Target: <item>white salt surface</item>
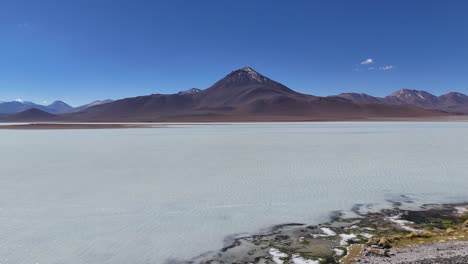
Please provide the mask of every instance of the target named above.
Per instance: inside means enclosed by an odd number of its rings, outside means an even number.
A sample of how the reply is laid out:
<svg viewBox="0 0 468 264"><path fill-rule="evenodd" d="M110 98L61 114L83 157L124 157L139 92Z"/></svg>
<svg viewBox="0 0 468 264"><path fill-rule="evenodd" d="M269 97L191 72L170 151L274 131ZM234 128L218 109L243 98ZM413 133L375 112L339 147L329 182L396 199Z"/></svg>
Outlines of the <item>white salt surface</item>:
<svg viewBox="0 0 468 264"><path fill-rule="evenodd" d="M289 257L288 256L288 254L282 252L277 249L273 248L270 248L269 253L273 262L275 262L277 264L282 264L284 263L283 258Z"/></svg>
<svg viewBox="0 0 468 264"><path fill-rule="evenodd" d="M401 215L397 215L395 216L385 218L387 219L387 220L396 224L401 228L407 231L414 232L421 231L423 230L419 230L415 229L408 225L414 224L413 222L401 219Z"/></svg>
<svg viewBox="0 0 468 264"><path fill-rule="evenodd" d="M293 254L291 259L293 264L320 264L320 260L314 260L306 259L297 254Z"/></svg>
<svg viewBox="0 0 468 264"><path fill-rule="evenodd" d="M336 233L332 230L329 228L320 228L325 235L326 236L336 236Z"/></svg>
<svg viewBox="0 0 468 264"><path fill-rule="evenodd" d="M342 246L344 246L349 244L349 240L351 240L357 237L355 234L340 234L339 236L341 237L340 244Z"/></svg>
<svg viewBox="0 0 468 264"><path fill-rule="evenodd" d="M334 251L336 255L341 256L344 254L344 250L337 248L333 248L333 252Z"/></svg>

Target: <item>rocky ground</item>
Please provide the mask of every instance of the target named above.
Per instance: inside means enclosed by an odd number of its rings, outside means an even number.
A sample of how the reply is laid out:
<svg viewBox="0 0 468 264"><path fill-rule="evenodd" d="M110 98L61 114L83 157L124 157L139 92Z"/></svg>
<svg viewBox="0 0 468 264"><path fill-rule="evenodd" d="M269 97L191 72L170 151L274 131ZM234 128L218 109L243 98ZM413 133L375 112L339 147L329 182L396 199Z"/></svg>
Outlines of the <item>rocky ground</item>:
<svg viewBox="0 0 468 264"><path fill-rule="evenodd" d="M410 246L406 246L399 248L390 249L387 256L371 254L370 255L361 257L357 262L360 263L385 264L391 263L396 264L464 264L468 263L468 241L447 241L449 242Z"/></svg>
<svg viewBox="0 0 468 264"><path fill-rule="evenodd" d="M361 213L367 209L363 206L358 206L352 210L355 214L351 217L338 213L333 216L330 222L319 225L291 224L276 226L266 232L250 236L229 238L226 242L226 246L219 251L206 253L191 260L168 260L165 264L209 264L241 263L280 264L309 264L342 263L346 264L361 263L399 263L403 264L450 263L468 263L468 204L444 205L427 205L417 210L404 210L399 208L399 204L395 204L395 208L374 212Z"/></svg>

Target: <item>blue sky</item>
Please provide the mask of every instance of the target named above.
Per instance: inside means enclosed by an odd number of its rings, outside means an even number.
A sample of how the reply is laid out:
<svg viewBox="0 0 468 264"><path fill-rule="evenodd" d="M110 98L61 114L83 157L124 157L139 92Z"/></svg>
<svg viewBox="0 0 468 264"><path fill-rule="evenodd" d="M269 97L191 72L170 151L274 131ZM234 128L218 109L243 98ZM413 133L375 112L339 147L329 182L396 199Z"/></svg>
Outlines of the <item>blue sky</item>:
<svg viewBox="0 0 468 264"><path fill-rule="evenodd" d="M190 1L96 0L0 0L0 100L22 99L39 102L61 99L76 106L96 99L118 98L155 93L171 93L195 87L206 88L233 70L249 65L261 73L298 91L318 95L329 95L347 91L364 92L380 96L401 88L422 89L438 94L450 91L468 92L468 1L432 1L428 0L396 1L337 1L331 0L317 1L241 0L231 1L209 0Z"/></svg>

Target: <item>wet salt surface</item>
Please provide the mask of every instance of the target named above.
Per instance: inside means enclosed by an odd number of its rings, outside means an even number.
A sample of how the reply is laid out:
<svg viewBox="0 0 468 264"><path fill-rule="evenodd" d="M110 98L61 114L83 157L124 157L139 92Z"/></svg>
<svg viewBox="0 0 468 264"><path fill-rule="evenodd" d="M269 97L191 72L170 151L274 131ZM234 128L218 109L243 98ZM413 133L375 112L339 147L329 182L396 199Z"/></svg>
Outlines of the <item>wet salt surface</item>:
<svg viewBox="0 0 468 264"><path fill-rule="evenodd" d="M350 210L355 204L372 204L372 209L388 206L387 200L414 200L416 204L466 201L468 183L466 158L468 151L468 123L461 122L415 123L307 123L217 124L149 129L38 131L0 131L0 263L162 263L169 258L186 259L223 246L223 239L229 235L254 232L272 225L291 222L319 223L327 220L332 210Z"/></svg>

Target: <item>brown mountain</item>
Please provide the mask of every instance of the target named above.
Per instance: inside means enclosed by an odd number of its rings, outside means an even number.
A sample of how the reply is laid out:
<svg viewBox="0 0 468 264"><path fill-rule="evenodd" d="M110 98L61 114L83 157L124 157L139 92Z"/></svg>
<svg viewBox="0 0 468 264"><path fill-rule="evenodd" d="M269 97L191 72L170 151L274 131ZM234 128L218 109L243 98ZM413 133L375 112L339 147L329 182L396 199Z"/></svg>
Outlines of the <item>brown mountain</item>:
<svg viewBox="0 0 468 264"><path fill-rule="evenodd" d="M452 92L439 96L440 103L441 102L445 105L465 104L468 105L468 96L464 94L455 92Z"/></svg>
<svg viewBox="0 0 468 264"><path fill-rule="evenodd" d="M354 102L365 103L382 103L396 105L411 105L424 108L445 111L453 113L468 113L468 96L463 94L454 92L439 96L436 96L425 91L405 89L401 89L385 97L374 97L366 94L348 93L340 94L337 96L348 99Z"/></svg>
<svg viewBox="0 0 468 264"><path fill-rule="evenodd" d="M316 120L342 120L376 118L397 118L446 116L445 112L427 110L412 106L404 105L397 106L374 103L357 103L341 97L320 97L298 93L281 84L266 77L249 67L244 68L234 71L205 90L192 89L174 94L156 94L123 99L89 108L79 113L61 115L61 120L84 121L221 121L289 121Z"/></svg>
<svg viewBox="0 0 468 264"><path fill-rule="evenodd" d="M363 93L342 93L336 96L350 100L354 102L365 103L381 103L385 100L382 98L376 97Z"/></svg>
<svg viewBox="0 0 468 264"><path fill-rule="evenodd" d="M404 104L394 105L381 103L377 100L370 102L364 100L358 101L343 96L321 97L303 94L294 91L282 84L267 78L249 67L244 67L231 73L208 88L203 90L195 88L174 94L155 94L123 99L91 107L77 113L71 113L59 115L47 115L43 112L32 111L10 116L10 121L71 121L82 122L86 121L95 122L106 121L123 122L206 121L277 121L354 120L394 118L430 118L448 116L446 112L430 110Z"/></svg>
<svg viewBox="0 0 468 264"><path fill-rule="evenodd" d="M464 113L468 114L468 96L460 93L452 92L451 93L445 94L438 97L439 99L439 104L438 109L439 109L450 112L457 113Z"/></svg>
<svg viewBox="0 0 468 264"><path fill-rule="evenodd" d="M385 102L389 103L398 104L406 104L418 106L428 108L436 108L438 102L438 97L427 92L423 91L404 89L402 89L384 98Z"/></svg>

